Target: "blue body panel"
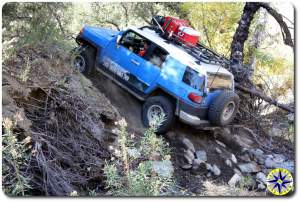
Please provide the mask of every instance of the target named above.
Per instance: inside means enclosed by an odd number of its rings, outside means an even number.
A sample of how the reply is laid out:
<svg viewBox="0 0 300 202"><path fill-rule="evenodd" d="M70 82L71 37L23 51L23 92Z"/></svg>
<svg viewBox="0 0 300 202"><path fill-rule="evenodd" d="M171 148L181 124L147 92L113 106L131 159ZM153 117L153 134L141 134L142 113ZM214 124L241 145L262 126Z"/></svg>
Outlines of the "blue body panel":
<svg viewBox="0 0 300 202"><path fill-rule="evenodd" d="M158 88L162 89L169 94L183 102L195 107L209 107L215 97L219 95L220 90L204 93L186 84L182 80L186 67L186 66L177 59L168 56L160 69L156 66L122 46L118 46L116 42L117 41L117 37L121 32L100 28L88 26L85 26L81 36L95 45L101 48L101 51L97 54L98 63L103 66L111 65L105 68L114 71L111 73L117 74L121 78L145 94L149 94ZM200 105L193 102L188 98L188 93L194 92L204 97Z"/></svg>
<svg viewBox="0 0 300 202"><path fill-rule="evenodd" d="M111 40L116 36L119 32L108 29L96 27L89 26L85 26L82 35L82 37L88 40L94 44L101 47L106 47L110 41Z"/></svg>

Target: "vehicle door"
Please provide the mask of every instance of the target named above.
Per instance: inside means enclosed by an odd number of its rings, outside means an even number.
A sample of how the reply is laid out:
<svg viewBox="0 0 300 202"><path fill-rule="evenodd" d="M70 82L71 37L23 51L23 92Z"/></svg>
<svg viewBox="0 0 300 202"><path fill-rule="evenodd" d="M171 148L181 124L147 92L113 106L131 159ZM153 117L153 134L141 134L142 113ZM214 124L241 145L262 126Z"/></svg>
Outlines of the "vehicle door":
<svg viewBox="0 0 300 202"><path fill-rule="evenodd" d="M156 45L148 39L140 35L132 30L130 30L124 34L121 40L119 49L125 56L120 58L120 65L130 72L129 82L141 91L145 92L152 84L159 75L160 73L160 68L162 64L162 60L160 54L159 50ZM147 45L145 48L145 43Z"/></svg>

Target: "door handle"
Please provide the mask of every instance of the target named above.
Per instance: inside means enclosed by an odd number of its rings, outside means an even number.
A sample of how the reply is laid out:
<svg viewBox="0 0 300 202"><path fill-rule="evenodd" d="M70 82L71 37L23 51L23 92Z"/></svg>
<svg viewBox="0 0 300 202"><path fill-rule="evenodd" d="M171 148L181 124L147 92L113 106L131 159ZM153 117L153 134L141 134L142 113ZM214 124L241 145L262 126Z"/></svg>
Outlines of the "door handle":
<svg viewBox="0 0 300 202"><path fill-rule="evenodd" d="M133 59L131 59L131 62L136 65L139 66L141 64L139 62Z"/></svg>

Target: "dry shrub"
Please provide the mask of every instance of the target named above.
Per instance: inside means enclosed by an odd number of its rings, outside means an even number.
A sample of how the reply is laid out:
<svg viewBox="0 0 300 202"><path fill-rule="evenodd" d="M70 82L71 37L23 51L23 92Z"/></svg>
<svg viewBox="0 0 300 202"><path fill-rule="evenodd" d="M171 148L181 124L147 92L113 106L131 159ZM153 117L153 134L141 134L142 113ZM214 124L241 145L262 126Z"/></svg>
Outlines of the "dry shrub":
<svg viewBox="0 0 300 202"><path fill-rule="evenodd" d="M23 128L23 134L30 135L32 142L32 152L28 154L29 162L26 171L26 175L30 177L30 184L32 188L30 195L54 195L58 196L69 195L75 191L79 192L80 195L85 194L90 190L94 189L99 192L103 189L102 185L104 160L110 156L108 149L109 145L114 143L116 135L111 132L112 126L119 116L116 110L105 97L95 89L89 81L78 73L70 69L67 55L55 46L48 48L37 46L39 47L26 47L19 50L14 58L6 61L3 65L3 80L6 88L4 89L9 101L7 106L17 106L16 108L23 110L25 118L31 121L31 127ZM25 67L28 69L26 75L29 77L24 80L20 75Z"/></svg>

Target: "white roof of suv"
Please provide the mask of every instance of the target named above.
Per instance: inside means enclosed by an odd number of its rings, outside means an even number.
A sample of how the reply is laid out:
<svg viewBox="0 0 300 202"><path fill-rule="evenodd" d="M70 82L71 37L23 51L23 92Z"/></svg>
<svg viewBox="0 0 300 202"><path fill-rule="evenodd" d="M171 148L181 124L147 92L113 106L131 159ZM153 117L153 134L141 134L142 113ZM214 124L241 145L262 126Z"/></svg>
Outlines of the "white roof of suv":
<svg viewBox="0 0 300 202"><path fill-rule="evenodd" d="M164 39L158 35L155 31L148 28L138 29L140 28L132 27L128 28L130 29L141 35L160 46L162 48L166 50L172 57L180 59L180 62L196 70L201 73L203 72L203 69L208 72L215 72L217 71L224 74L231 74L231 73L221 66L209 64L203 64L203 63L199 65L195 62L198 60L179 47L171 43L169 43Z"/></svg>

